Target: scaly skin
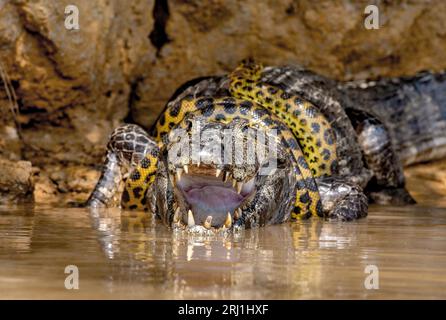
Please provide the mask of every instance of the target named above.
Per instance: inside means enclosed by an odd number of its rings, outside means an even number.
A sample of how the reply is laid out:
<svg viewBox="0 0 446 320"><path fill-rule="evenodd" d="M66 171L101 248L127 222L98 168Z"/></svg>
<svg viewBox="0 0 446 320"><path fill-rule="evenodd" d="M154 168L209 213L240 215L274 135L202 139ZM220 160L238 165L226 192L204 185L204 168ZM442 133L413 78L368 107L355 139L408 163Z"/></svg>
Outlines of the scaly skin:
<svg viewBox="0 0 446 320"><path fill-rule="evenodd" d="M300 164L298 174L303 177L298 180L298 184L302 184L302 179L313 180L313 177L327 176L336 173L337 167L335 137L326 119L315 106L297 96L288 94L278 88L258 82L262 66L250 61L245 61L229 75L231 82L230 91L233 96L253 102L270 111L282 120L288 127L298 141L299 148L294 143L288 147L289 151ZM190 101L186 99L179 105L174 105L163 113L156 126L156 137L159 142L171 129L176 127L187 114L203 107L202 100ZM305 218L310 213L315 216L322 216L319 192L313 188L305 192L297 188L295 200L295 207L292 214L293 218ZM243 100L239 102L242 108L236 106L231 113L227 112L228 108L222 110L218 114L218 119L211 117L211 121L221 121L225 123L233 120L234 116L251 119L255 119L255 115L250 114L244 115L239 113L238 109L243 110ZM312 202L308 211L303 202L301 202L309 196ZM286 130L283 134L286 140L291 139L292 135ZM263 116L263 121L271 119L271 114L267 113ZM224 103L225 98L221 98L217 104Z"/></svg>
<svg viewBox="0 0 446 320"><path fill-rule="evenodd" d="M322 207L319 194L313 177L326 176L336 172L336 150L335 139L327 121L316 107L296 96L287 94L280 89L262 84L258 81L262 67L251 62L244 62L230 75L231 81L231 92L234 96L258 103L255 109L246 100L239 100L228 97L211 101L204 99L184 99L180 105L175 105L165 111L157 122L156 129L156 139L160 142L165 135L178 126L187 114L200 110L211 121L229 123L236 117L248 120L254 123L261 121L264 127L277 129L280 119L261 108L265 108L281 118L291 131L283 130L279 136L280 140L286 142L288 152L293 155L297 182L296 187L294 206L292 218L306 218L310 216L323 216ZM147 209L147 200L145 196L148 188L154 181L157 168L157 156L147 154L127 179L121 205L125 208L136 209Z"/></svg>
<svg viewBox="0 0 446 320"><path fill-rule="evenodd" d="M147 189L153 181L155 176L159 152L158 146L148 134L143 129L136 125L125 125L115 129L110 138L107 148L107 152L103 170L100 178L88 201L90 206L95 206L112 205L112 201L119 188L121 182L129 169L139 166L138 170L133 170L130 174L130 178L126 180L126 188L123 193L120 202L124 208L139 209L147 209L145 196ZM132 191L130 194L128 190Z"/></svg>
<svg viewBox="0 0 446 320"><path fill-rule="evenodd" d="M236 118L244 119L250 122L252 126L261 125L265 131L273 129L278 130L278 142L283 144L286 149L293 157L293 164L297 182L296 186L295 207L293 211L293 218L307 217L310 215L319 216L323 215L318 191L311 172L308 166L303 153L291 131L285 126L281 125L281 121L275 116L261 106L242 100L230 97L214 99L205 98L188 100L184 98L179 108L175 106L168 108L157 125L157 141L169 133L172 128L181 128L186 129L186 125L183 119L187 114L198 111L210 121L228 124ZM145 192L155 179L157 158L150 154L146 156L134 170L127 181L124 192L122 205L126 208L134 209L138 208L142 209L147 207Z"/></svg>
<svg viewBox="0 0 446 320"><path fill-rule="evenodd" d="M283 120L296 137L303 152L314 177L327 176L337 173L337 156L335 138L332 129L324 115L314 105L298 96L290 94L276 87L260 82L262 66L248 60L245 61L229 75L230 81L230 86L229 90L233 96L243 99L254 101L266 108Z"/></svg>
<svg viewBox="0 0 446 320"><path fill-rule="evenodd" d="M246 101L230 97L213 99L206 98L189 101L183 100L181 109L189 110L198 109L208 120L228 124L237 118L249 121L253 126L261 124L265 131L273 129L277 130L278 136L278 143L282 143L288 152L292 155L294 170L296 178L295 206L293 210L293 218L302 218L310 215L317 216L323 216L319 194L313 177L304 155L291 131L286 127L281 124L280 119L267 111L261 105L254 105ZM162 134L161 128L157 131ZM180 121L177 117L174 121ZM185 129L184 123L182 127Z"/></svg>
<svg viewBox="0 0 446 320"><path fill-rule="evenodd" d="M190 179L199 175L210 185L217 180L220 189L231 189L226 183L219 181L219 173L223 170L225 178L232 175L233 187L255 185L254 190L233 213L228 212L229 225L219 214L211 216L217 221L211 227L201 212L192 217L192 223L211 229L228 226L255 226L288 221L292 217L305 217L316 215L350 221L367 215L367 198L363 191L372 199L380 203L409 203L414 202L405 189L402 167L394 150L394 133L387 130L387 119L373 112L373 106L364 107L362 102L377 102L383 107L386 97L378 97L380 90L369 90L364 94L365 100L361 100L361 90L343 88L333 81L296 67L266 67L249 62L241 65L227 77L209 77L190 81L176 92L157 122L151 138L140 126L128 125L118 128L112 135L102 176L88 202L92 206L107 205L117 189L117 181L125 174L119 169L131 168L122 200L123 207L152 209L166 224L188 224L192 215L187 212L191 205L184 196L180 183L181 175ZM169 157L177 143L171 136L173 129L186 129L186 135L190 135L190 124L199 122L217 131L247 127L269 134L272 129L279 129L279 156L281 165L275 174L263 177L256 173L263 164L258 162L254 167L247 164L219 166L210 158L199 166L184 158L178 167L171 163ZM384 87L398 97L399 90L406 90L407 84L394 83ZM207 141L200 146L202 153L211 142ZM428 82L424 79L415 85L421 87ZM137 139L150 141L140 146ZM397 129L404 131L405 123L401 123ZM441 88L441 83L436 81L434 88ZM435 92L435 98L442 94L440 89ZM407 103L414 104L410 96Z"/></svg>
<svg viewBox="0 0 446 320"><path fill-rule="evenodd" d="M111 165L106 166L97 187L88 201L88 205L95 206L107 203L111 195L116 192L117 166L130 167L131 171L126 181L121 203L123 208L136 209L155 209L165 223L187 223L194 226L196 220L210 230L212 218L214 222L225 227L248 225L252 226L270 223L279 223L292 218L307 218L312 215L334 217L339 213L340 218L348 220L352 218L364 216L366 212L366 200L360 197L340 193L340 199L327 198L327 203L323 206L315 178L322 179L320 183L328 185L333 181L330 177L337 172L337 160L336 139L327 119L318 108L300 97L259 81L261 66L249 61L241 64L230 76L230 92L217 98L185 96L176 103L171 103L161 115L155 127L154 133L155 139L151 138L135 126L127 125L117 129L112 136L107 157L114 160ZM187 211L190 206L177 186L181 179L182 172L187 172L193 168L194 174L202 174L203 170L192 166L190 159L184 159L180 166L171 164L165 156L173 149L170 134L174 128L189 130L190 123L197 120L219 129L224 128L237 128L241 121L245 121L246 126L259 130L270 136L273 129L277 132L276 142L281 145L279 149L287 159L281 159L282 163L287 163L282 174L275 174L266 178L258 176L261 163L254 169L245 164L239 169L231 165L221 169L212 162L205 165L209 170L209 165L216 170L217 179L221 170L225 170L225 182L228 176L232 176L234 189L236 185L240 192L244 185L255 181L255 194L244 196L246 200L233 213L229 212L224 224L219 216L207 216L211 221ZM140 155L141 149L134 142L139 139L150 139L150 146ZM352 207L351 211L336 210L336 201L339 201L339 208ZM127 160L133 157L133 153L137 154L139 160L135 162ZM124 141L123 145L116 147L114 141ZM357 190L353 188L343 189L341 184L339 190Z"/></svg>
<svg viewBox="0 0 446 320"><path fill-rule="evenodd" d="M126 181L121 203L123 208L134 209L148 209L147 197L146 197L148 189L153 183L155 181L158 161L158 152L155 151L144 156L144 157L130 175Z"/></svg>

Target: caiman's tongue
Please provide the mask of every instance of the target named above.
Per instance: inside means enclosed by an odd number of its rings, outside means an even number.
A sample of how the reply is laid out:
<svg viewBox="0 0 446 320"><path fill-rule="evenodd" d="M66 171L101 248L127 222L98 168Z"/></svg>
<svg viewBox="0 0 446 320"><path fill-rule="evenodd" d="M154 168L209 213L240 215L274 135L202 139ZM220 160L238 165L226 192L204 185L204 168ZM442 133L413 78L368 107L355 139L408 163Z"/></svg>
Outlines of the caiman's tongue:
<svg viewBox="0 0 446 320"><path fill-rule="evenodd" d="M196 223L203 224L206 218L210 215L212 215L212 226L222 226L225 220L228 212L232 214L242 203L244 199L244 197L236 192L236 190L231 187L209 185L204 187L193 188L186 192L185 193L185 197L192 209Z"/></svg>
<svg viewBox="0 0 446 320"><path fill-rule="evenodd" d="M183 174L180 179L176 181L176 186L189 206L193 216L195 224L200 225L204 225L209 216L212 216L211 223L212 227L220 227L224 225L228 218L228 214L233 218L236 211L242 204L245 199L253 192L255 183L253 178L246 183L237 183L229 179L225 182L222 174L215 174L215 169L212 169L213 175L197 171L187 174Z"/></svg>

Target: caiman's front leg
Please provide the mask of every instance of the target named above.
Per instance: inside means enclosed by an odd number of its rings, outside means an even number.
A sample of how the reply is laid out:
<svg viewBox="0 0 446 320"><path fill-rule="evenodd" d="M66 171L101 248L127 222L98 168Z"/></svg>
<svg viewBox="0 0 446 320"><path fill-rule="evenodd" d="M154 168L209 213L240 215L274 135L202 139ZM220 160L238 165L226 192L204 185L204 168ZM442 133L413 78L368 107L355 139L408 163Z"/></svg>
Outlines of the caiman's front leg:
<svg viewBox="0 0 446 320"><path fill-rule="evenodd" d="M405 181L402 164L393 148L389 131L378 118L367 112L360 110L346 109L347 112L358 135L358 141L361 146L367 167L372 170L374 177L369 183L365 190L370 199L374 202L381 204L392 204L396 205L411 204L416 203L405 187Z"/></svg>
<svg viewBox="0 0 446 320"><path fill-rule="evenodd" d="M97 184L87 202L87 206L94 207L102 207L110 205L119 187L125 173L130 172L129 176L125 181L125 188L121 200L121 205L125 208L135 209L139 208L143 209L147 208L147 201L146 194L148 189L154 181L157 167L159 149L157 144L154 139L149 136L146 131L137 125L128 124L119 127L115 129L110 138L107 148L106 158L100 179Z"/></svg>
<svg viewBox="0 0 446 320"><path fill-rule="evenodd" d="M344 178L340 176L331 176L329 177L323 177L316 179L322 203L324 213L327 217L346 221L358 219L367 216L368 206L368 200L361 187L349 182Z"/></svg>

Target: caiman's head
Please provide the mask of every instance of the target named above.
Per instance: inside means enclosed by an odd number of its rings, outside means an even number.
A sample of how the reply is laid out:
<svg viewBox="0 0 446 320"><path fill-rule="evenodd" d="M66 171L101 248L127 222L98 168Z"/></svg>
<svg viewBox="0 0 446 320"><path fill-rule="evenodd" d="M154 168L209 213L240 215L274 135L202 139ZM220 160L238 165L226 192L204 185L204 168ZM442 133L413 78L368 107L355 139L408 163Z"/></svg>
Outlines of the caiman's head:
<svg viewBox="0 0 446 320"><path fill-rule="evenodd" d="M192 113L185 117L177 129L172 130L166 139L156 184L156 211L166 224L200 233L212 233L245 226L249 227L259 225L282 222L288 218L291 210L295 180L289 154L268 129L258 124L242 119L235 119L227 123L212 121L198 113Z"/></svg>

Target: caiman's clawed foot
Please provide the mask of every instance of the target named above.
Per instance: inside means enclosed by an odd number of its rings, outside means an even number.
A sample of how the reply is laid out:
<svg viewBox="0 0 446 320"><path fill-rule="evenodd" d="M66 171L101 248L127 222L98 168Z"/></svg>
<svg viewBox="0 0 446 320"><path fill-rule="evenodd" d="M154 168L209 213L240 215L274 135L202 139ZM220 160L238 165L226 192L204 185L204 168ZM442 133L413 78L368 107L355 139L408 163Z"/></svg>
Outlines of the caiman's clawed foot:
<svg viewBox="0 0 446 320"><path fill-rule="evenodd" d="M367 198L363 193L353 193L355 194L350 194L338 202L336 206L330 214L328 218L334 218L343 221L347 221L359 219L367 216L368 205Z"/></svg>
<svg viewBox="0 0 446 320"><path fill-rule="evenodd" d="M317 180L318 185L322 200L324 210L329 218L342 220L343 221L348 221L361 218L367 216L368 206L368 201L367 197L359 186L346 183L345 180L340 177L325 177Z"/></svg>

